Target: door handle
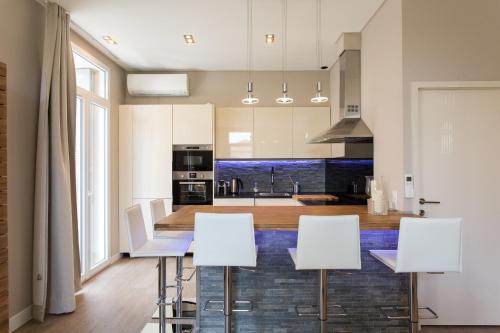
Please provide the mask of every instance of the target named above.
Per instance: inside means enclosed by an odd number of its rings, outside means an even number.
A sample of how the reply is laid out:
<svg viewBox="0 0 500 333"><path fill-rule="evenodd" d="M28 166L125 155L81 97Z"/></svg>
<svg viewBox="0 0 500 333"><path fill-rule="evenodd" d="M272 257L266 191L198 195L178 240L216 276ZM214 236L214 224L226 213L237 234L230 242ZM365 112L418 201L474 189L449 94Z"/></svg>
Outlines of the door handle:
<svg viewBox="0 0 500 333"><path fill-rule="evenodd" d="M427 201L423 198L421 198L419 199L419 203L420 205L427 204L440 204L440 201Z"/></svg>

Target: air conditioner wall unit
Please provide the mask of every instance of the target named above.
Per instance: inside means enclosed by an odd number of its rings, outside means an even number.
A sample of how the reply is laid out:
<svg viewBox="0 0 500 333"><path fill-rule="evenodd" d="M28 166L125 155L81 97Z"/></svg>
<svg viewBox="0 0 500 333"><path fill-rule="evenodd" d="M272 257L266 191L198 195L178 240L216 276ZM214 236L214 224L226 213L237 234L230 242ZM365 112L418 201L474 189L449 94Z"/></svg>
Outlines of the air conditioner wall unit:
<svg viewBox="0 0 500 333"><path fill-rule="evenodd" d="M133 96L189 96L189 89L188 74L127 74L127 86L129 94Z"/></svg>

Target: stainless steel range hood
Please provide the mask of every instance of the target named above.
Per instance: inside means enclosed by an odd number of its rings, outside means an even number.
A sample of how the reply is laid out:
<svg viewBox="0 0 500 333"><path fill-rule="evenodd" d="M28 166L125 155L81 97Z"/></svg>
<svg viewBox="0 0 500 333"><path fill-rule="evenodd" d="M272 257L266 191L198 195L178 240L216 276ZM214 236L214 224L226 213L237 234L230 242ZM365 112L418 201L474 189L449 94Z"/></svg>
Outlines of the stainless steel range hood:
<svg viewBox="0 0 500 333"><path fill-rule="evenodd" d="M309 143L373 143L373 134L361 118L361 64L360 51L356 50L345 50L341 55L339 59L340 71L340 82L339 86L340 92L339 97L340 113L344 118L329 129L310 140Z"/></svg>

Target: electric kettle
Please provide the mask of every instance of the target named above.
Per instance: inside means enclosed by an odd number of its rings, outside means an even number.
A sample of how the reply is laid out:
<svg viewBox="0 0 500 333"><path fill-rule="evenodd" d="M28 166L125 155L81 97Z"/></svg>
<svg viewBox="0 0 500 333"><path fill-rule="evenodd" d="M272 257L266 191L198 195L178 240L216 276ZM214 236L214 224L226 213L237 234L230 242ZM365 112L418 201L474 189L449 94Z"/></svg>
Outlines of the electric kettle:
<svg viewBox="0 0 500 333"><path fill-rule="evenodd" d="M231 179L230 188L230 192L233 194L239 194L240 190L243 189L243 183L241 179L239 178L233 178Z"/></svg>

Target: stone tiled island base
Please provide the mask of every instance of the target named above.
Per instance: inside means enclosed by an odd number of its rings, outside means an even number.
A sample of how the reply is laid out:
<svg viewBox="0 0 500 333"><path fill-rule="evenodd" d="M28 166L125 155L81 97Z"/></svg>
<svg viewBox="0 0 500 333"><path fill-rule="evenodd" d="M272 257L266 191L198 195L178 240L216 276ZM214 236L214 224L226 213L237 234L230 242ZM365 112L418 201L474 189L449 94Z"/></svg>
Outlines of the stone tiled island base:
<svg viewBox="0 0 500 333"><path fill-rule="evenodd" d="M313 317L297 317L294 305L317 304L319 284L318 271L296 271L292 261L288 254L287 248L296 247L297 233L289 231L258 231L256 235L256 242L259 247L256 272L250 272L234 268L233 279L233 299L253 300L253 311L248 313L233 313L233 332L277 332L300 333L319 332L319 321ZM329 313L335 313L334 304L342 305L348 313L348 317L329 317L329 332L384 332L391 333L408 332L408 322L404 320L400 321L389 321L380 312L379 307L391 305L407 306L407 276L403 274L396 274L369 255L369 249L395 249L397 245L398 231L361 231L362 271L329 271ZM198 322L199 332L223 332L224 319L221 312L203 312L203 306L208 299L223 299L223 268L213 267L200 267L198 273Z"/></svg>

